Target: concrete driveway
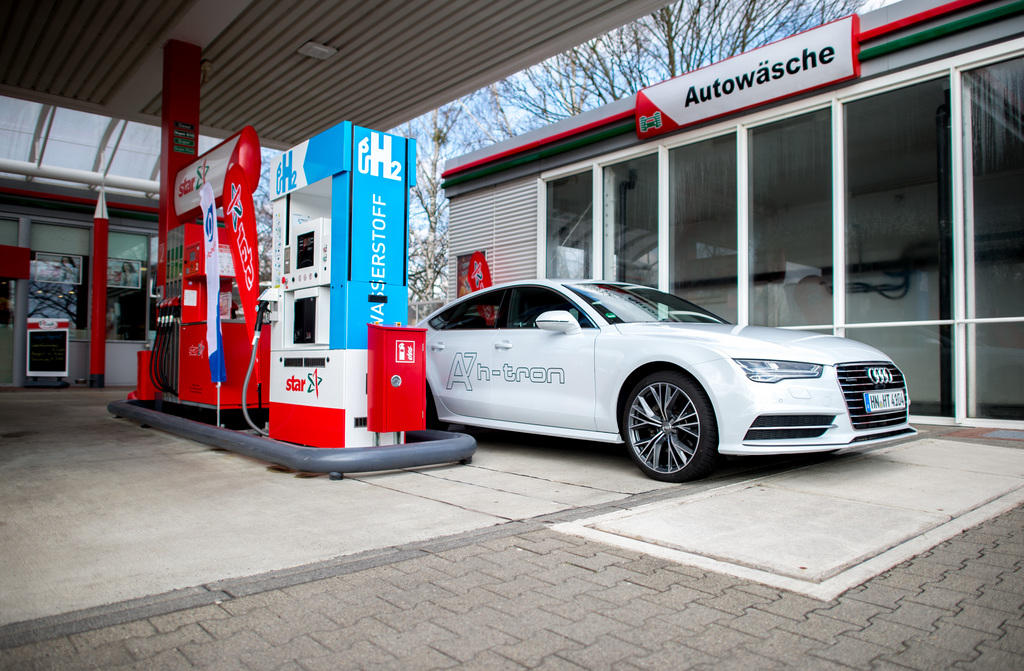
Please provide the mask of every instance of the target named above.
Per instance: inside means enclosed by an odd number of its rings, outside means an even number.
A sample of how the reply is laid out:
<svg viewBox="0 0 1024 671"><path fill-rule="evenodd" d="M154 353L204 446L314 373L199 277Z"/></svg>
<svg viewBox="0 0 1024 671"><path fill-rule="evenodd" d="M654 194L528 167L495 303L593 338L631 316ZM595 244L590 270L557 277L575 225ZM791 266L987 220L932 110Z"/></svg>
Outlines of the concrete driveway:
<svg viewBox="0 0 1024 671"><path fill-rule="evenodd" d="M110 417L105 404L125 396L125 390L14 391L0 394L0 538L0 625L216 581L300 565L325 559L457 533L566 509L603 504L667 486L645 478L616 446L582 443L560 446L559 442L504 434L483 438L472 464L430 467L413 472L374 473L332 482L325 476L306 478L269 469L266 464Z"/></svg>
<svg viewBox="0 0 1024 671"><path fill-rule="evenodd" d="M491 432L476 433L479 447L472 463L347 477L341 481L283 473L256 461L113 418L104 410L108 401L124 397L125 390L57 390L0 393L0 626L8 624L470 531L540 516L571 517L577 521L557 529L685 562L719 562L714 571L760 571L767 575L742 574L766 582L781 573L784 588L800 590L792 580L793 564L813 566L821 583L907 542L935 544L943 538L936 529L989 505L1005 510L1024 490L1024 450L992 447L976 452L973 460L956 457L964 448L952 441L914 441L864 454L728 460L709 480L672 486L644 478L619 446ZM836 522L849 529L846 548L821 543ZM885 534L871 534L885 517L902 525ZM777 512L751 517L756 510Z"/></svg>

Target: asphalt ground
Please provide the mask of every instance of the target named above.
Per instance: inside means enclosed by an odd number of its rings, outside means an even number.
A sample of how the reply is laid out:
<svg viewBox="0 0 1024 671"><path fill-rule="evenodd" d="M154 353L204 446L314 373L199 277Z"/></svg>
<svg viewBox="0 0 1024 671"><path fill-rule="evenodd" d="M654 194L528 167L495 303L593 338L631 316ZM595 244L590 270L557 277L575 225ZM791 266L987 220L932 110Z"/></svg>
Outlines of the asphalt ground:
<svg viewBox="0 0 1024 671"><path fill-rule="evenodd" d="M948 517L973 524L829 598L817 598L690 562L556 530L568 524L595 529L608 517L638 515L660 507L680 512L704 500L728 505L727 493L795 481L899 460L883 454L730 460L708 481L668 486L645 479L616 447L481 431L474 463L332 481L267 470L266 465L112 419L103 409L117 391L68 390L0 394L0 556L0 668L732 668L1024 668L1024 508L1008 503L1006 487ZM977 466L982 455L1015 465L1022 452L1019 431L922 427L922 439L902 442L893 453L911 454L932 440L964 457L940 466L947 471L963 470L968 483L996 475L1017 477L1016 465L997 475ZM1001 502L1005 511L980 521L968 517ZM890 503L922 515L926 506ZM724 520L741 519L751 511L739 508Z"/></svg>

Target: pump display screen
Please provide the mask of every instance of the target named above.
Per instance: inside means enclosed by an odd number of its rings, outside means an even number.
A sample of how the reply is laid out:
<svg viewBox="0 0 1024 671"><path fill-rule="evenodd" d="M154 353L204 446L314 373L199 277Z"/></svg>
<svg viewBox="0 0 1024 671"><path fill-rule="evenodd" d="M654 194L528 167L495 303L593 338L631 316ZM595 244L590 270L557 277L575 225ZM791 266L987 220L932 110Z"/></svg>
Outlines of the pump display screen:
<svg viewBox="0 0 1024 671"><path fill-rule="evenodd" d="M294 304L293 341L294 344L307 344L315 342L316 304L316 297L308 297L306 298L296 299Z"/></svg>
<svg viewBox="0 0 1024 671"><path fill-rule="evenodd" d="M297 236L296 257L296 269L300 269L314 266L315 260L315 247L314 230Z"/></svg>

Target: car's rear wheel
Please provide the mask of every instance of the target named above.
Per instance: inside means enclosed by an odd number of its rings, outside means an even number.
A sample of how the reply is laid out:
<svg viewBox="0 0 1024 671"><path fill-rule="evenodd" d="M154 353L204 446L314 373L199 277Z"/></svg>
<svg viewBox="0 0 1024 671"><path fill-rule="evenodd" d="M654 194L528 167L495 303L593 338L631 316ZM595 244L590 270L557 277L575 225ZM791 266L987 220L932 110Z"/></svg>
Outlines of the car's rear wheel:
<svg viewBox="0 0 1024 671"><path fill-rule="evenodd" d="M649 375L637 382L626 400L621 419L622 434L632 458L643 472L653 479L670 482L682 482L703 477L713 470L718 457L718 440L717 427L710 401L703 389L691 379L676 371L661 371Z"/></svg>

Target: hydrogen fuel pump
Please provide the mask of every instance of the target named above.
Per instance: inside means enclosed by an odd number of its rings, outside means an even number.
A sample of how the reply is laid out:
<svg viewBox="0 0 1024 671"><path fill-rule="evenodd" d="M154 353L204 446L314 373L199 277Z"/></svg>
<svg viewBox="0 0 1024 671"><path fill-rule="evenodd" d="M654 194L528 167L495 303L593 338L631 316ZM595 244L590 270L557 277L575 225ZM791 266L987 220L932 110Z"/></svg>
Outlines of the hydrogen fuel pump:
<svg viewBox="0 0 1024 671"><path fill-rule="evenodd" d="M415 142L344 122L282 154L272 165L271 188L273 198L272 285L256 299L259 286L251 189L259 175L259 150L255 132L249 127L203 155L176 177L175 208L180 221L175 239L160 240L168 265L166 293L159 306L157 343L148 357L153 366L140 366L140 385L126 400L108 403L111 414L298 471L328 473L332 480L342 480L345 473L401 469L448 462L470 463L477 444L470 435L425 429L425 330L400 326L407 318L408 193L415 176ZM198 420L207 411L214 388L202 337L207 328L199 311L233 286L223 265L219 277L210 270L207 289L197 278L206 271L193 242L197 201L193 193L209 181L224 212L224 224L245 324L236 319L223 330L227 379L225 404L217 396L216 407L238 408L253 431L237 431ZM269 415L269 437L249 415L255 404L260 419ZM270 379L269 409L263 408L259 381ZM220 303L222 328L231 302Z"/></svg>
<svg viewBox="0 0 1024 671"><path fill-rule="evenodd" d="M415 141L342 122L281 154L271 166L273 211L272 294L276 304L271 330L269 437L313 447L362 447L401 443L401 431L423 429L423 410L413 406L404 424L371 422L368 415L368 325L395 327L407 321L408 193L415 180ZM392 399L408 410L410 403L424 404L426 396L407 393L425 376L421 353L417 364L404 367ZM423 341L417 329L410 329L403 342ZM373 432L367 424L386 427L387 433ZM381 407L389 404L386 388L381 401Z"/></svg>

